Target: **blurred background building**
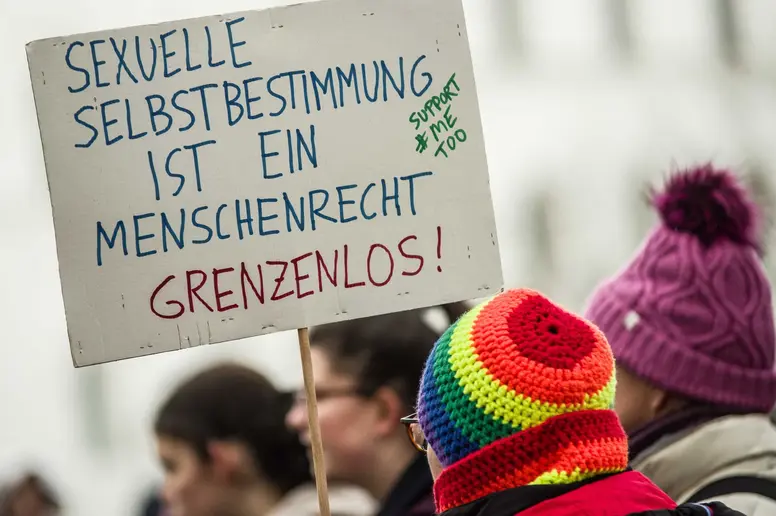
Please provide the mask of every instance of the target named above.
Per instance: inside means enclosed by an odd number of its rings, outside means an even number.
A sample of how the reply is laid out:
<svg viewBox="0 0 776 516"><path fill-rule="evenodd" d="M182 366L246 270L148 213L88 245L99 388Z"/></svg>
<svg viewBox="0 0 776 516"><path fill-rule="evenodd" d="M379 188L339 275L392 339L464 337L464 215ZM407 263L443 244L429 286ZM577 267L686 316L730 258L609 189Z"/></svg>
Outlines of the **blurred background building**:
<svg viewBox="0 0 776 516"><path fill-rule="evenodd" d="M772 200L776 178L776 1L762 0L465 0L507 286L535 286L573 309L580 309L593 286L632 253L654 219L643 201L647 183L660 180L671 168L710 160L742 171L764 200ZM133 515L147 489L160 478L149 427L157 402L182 375L220 358L239 358L260 368L285 389L302 382L295 334L282 334L78 370L71 366L58 274L51 213L24 50L25 42L41 38L284 4L273 0L189 0L102 2L95 0L0 0L0 238L0 481L9 480L30 466L54 482L69 516ZM769 260L771 278L776 271L776 252Z"/></svg>

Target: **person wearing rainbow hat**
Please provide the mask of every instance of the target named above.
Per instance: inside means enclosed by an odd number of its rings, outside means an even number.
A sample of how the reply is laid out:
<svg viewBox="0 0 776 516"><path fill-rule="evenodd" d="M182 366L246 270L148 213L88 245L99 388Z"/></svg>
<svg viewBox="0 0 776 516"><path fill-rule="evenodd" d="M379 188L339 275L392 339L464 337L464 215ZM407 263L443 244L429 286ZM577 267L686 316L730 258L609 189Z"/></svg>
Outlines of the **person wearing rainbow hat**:
<svg viewBox="0 0 776 516"><path fill-rule="evenodd" d="M461 316L437 341L427 361L417 400L418 413L403 419L415 447L426 453L434 481L434 496L437 512L445 516L573 516L675 515L722 516L741 515L718 503L677 507L675 502L642 474L628 470L628 441L613 407L616 381L614 357L604 334L590 322L561 308L533 290L522 289L503 292Z"/></svg>

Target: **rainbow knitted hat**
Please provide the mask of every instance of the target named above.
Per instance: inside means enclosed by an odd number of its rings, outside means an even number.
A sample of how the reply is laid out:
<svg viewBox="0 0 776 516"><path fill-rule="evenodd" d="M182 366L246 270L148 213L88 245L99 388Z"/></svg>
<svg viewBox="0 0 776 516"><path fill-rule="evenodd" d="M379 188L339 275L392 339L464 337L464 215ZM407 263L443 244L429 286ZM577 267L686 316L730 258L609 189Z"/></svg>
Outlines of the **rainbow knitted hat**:
<svg viewBox="0 0 776 516"><path fill-rule="evenodd" d="M434 486L437 510L442 512L498 491L530 484L568 484L603 474L623 471L627 466L627 438L614 412L615 372L613 355L604 335L591 323L557 306L537 292L522 289L505 292L472 309L450 327L435 345L426 364L418 398L418 417L422 430L444 469Z"/></svg>

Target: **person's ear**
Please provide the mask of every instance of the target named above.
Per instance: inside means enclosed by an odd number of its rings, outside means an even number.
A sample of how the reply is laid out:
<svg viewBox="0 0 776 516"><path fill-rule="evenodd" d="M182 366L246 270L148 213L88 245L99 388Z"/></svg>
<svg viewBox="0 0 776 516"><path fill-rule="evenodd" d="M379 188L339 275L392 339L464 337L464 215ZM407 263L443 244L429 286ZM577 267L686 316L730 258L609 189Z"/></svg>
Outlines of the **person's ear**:
<svg viewBox="0 0 776 516"><path fill-rule="evenodd" d="M379 435L389 435L395 431L397 427L401 425L400 419L407 415L405 406L397 392L392 387L384 386L377 390L372 398L374 403L376 403L376 430Z"/></svg>
<svg viewBox="0 0 776 516"><path fill-rule="evenodd" d="M668 392L658 388L651 386L648 401L649 399L648 406L651 413L651 419L657 418L674 411L681 407L677 405L677 399Z"/></svg>
<svg viewBox="0 0 776 516"><path fill-rule="evenodd" d="M653 418L659 417L679 411L687 406L687 400L672 394L668 392L654 387L651 396L651 400L650 407L653 413Z"/></svg>
<svg viewBox="0 0 776 516"><path fill-rule="evenodd" d="M224 484L231 484L240 483L249 475L251 470L249 453L244 446L238 443L229 441L211 441L207 446L207 451L210 458L210 466L215 480Z"/></svg>

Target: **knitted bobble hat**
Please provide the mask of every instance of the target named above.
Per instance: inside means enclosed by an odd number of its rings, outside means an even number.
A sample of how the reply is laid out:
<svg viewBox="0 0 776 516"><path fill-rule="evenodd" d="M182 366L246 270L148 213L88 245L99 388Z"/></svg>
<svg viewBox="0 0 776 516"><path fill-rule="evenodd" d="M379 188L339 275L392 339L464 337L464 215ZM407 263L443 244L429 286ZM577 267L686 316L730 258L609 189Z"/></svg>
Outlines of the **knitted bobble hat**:
<svg viewBox="0 0 776 516"><path fill-rule="evenodd" d="M618 275L603 284L594 294L585 315L607 335L619 364L662 389L704 402L731 408L762 412L770 411L776 401L776 375L773 370L776 346L770 284L760 260L759 219L758 209L735 176L729 172L707 165L679 172L669 179L663 190L652 195L652 203L662 219L634 258Z"/></svg>
<svg viewBox="0 0 776 516"><path fill-rule="evenodd" d="M435 484L435 499L439 512L476 500L493 492L529 484L564 484L626 469L627 462L627 439L612 408L615 389L614 359L604 335L591 323L559 307L535 291L521 289L504 292L468 312L445 332L435 345L427 361L418 397L418 419L428 442L444 469Z"/></svg>

